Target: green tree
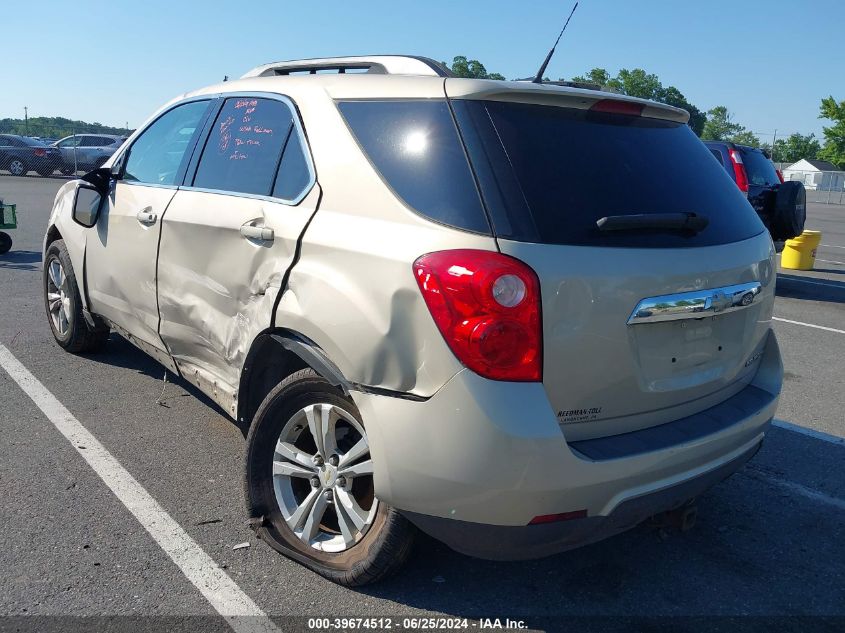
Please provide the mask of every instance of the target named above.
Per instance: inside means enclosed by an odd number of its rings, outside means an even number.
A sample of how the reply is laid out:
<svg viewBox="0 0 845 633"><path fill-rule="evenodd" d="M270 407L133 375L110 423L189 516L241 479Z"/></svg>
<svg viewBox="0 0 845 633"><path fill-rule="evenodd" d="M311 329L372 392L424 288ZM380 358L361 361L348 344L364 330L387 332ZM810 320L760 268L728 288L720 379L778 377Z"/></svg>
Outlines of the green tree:
<svg viewBox="0 0 845 633"><path fill-rule="evenodd" d="M753 147L759 147L761 146L759 138L754 135L751 131L744 129L729 139L732 142Z"/></svg>
<svg viewBox="0 0 845 633"><path fill-rule="evenodd" d="M662 97L657 100L669 105L687 110L690 115L689 126L699 137L702 136L703 131L706 120L706 114L688 101L682 93L674 86L669 86L663 90Z"/></svg>
<svg viewBox="0 0 845 633"><path fill-rule="evenodd" d="M450 70L458 77L466 78L504 80L504 76L498 73L488 73L483 64L477 60L469 60L464 56L455 56ZM446 67L450 67L445 62L441 62Z"/></svg>
<svg viewBox="0 0 845 633"><path fill-rule="evenodd" d="M605 68L594 68L585 74L572 78L573 82L591 83L617 91L623 94L652 100L687 110L690 114L689 125L697 135L701 136L706 118L704 113L688 101L678 88L672 86L664 87L657 76L639 68L631 70L622 68L614 78Z"/></svg>
<svg viewBox="0 0 845 633"><path fill-rule="evenodd" d="M727 141L744 130L743 126L733 121L731 114L725 106L716 106L709 111L702 135L702 139L709 140Z"/></svg>
<svg viewBox="0 0 845 633"><path fill-rule="evenodd" d="M594 68L581 76L573 77L570 81L581 83L590 83L595 84L601 87L607 86L610 80L610 77L608 71L602 68Z"/></svg>
<svg viewBox="0 0 845 633"><path fill-rule="evenodd" d="M91 123L59 117L32 117L26 121L22 119L14 119L10 118L0 119L0 132L30 136L60 138L75 133L95 133L128 136L131 131L125 128L107 126L99 123Z"/></svg>
<svg viewBox="0 0 845 633"><path fill-rule="evenodd" d="M607 84L610 87L618 90L624 94L635 97L657 101L661 101L664 93L664 88L656 75L646 73L643 69L637 68L630 70L622 68L615 78L611 78Z"/></svg>
<svg viewBox="0 0 845 633"><path fill-rule="evenodd" d="M814 134L802 135L798 133L794 133L785 139L780 139L776 140L772 151L773 160L777 162L793 163L803 159L814 159L818 157L821 146Z"/></svg>
<svg viewBox="0 0 845 633"><path fill-rule="evenodd" d="M825 139L825 144L819 152L818 157L829 161L837 165L841 168L845 168L845 101L837 102L831 95L821 101L819 118L831 120L834 124L829 127L822 127Z"/></svg>

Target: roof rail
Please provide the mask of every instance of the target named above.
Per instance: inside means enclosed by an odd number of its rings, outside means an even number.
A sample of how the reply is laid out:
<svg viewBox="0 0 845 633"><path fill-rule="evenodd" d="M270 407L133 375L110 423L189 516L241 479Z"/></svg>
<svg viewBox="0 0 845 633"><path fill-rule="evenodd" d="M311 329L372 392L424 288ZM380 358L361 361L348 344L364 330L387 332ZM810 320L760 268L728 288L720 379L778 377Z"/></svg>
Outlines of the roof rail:
<svg viewBox="0 0 845 633"><path fill-rule="evenodd" d="M344 74L349 71L373 74L438 76L443 77L453 76L449 70L439 63L427 57L399 55L375 55L373 56L362 56L306 59L275 62L256 67L244 74L241 78L274 76L298 74L315 74L322 72Z"/></svg>

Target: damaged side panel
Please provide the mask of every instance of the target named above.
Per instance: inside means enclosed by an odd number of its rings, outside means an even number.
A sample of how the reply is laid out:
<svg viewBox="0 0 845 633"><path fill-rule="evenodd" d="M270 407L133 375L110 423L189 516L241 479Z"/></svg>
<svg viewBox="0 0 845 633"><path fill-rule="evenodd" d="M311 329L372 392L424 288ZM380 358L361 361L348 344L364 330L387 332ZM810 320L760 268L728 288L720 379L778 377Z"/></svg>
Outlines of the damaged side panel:
<svg viewBox="0 0 845 633"><path fill-rule="evenodd" d="M292 270L278 307L275 324L299 332L317 343L351 383L426 397L431 395L463 367L447 347L424 303L412 271L413 261L423 253L457 247L457 239L461 245L489 250L495 247L492 238L460 233L422 221L392 222L334 212L322 207L308 228L299 260Z"/></svg>
<svg viewBox="0 0 845 633"><path fill-rule="evenodd" d="M298 205L288 205L268 198L246 197L188 189L179 190L163 220L158 269L158 289L161 336L183 376L193 382L232 415L236 414L238 384L246 356L255 337L270 326L274 306L283 277L293 262L298 240L316 208L320 189L316 185Z"/></svg>

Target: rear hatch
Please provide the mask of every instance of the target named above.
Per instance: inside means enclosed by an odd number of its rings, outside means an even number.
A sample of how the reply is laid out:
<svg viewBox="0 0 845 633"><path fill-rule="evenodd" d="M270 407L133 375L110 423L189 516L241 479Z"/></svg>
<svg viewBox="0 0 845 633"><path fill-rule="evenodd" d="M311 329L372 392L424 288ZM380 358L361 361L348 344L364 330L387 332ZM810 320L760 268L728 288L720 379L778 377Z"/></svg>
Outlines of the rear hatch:
<svg viewBox="0 0 845 633"><path fill-rule="evenodd" d="M748 200L757 213L765 219L770 213L774 200L775 193L781 182L773 163L760 149L744 146L737 146L740 155L746 172L748 183Z"/></svg>
<svg viewBox="0 0 845 633"><path fill-rule="evenodd" d="M568 439L585 439L626 432L666 422L704 410L734 395L750 380L770 326L774 287L773 248L763 225L740 191L673 109L664 118L653 104L640 109L624 98L621 106L592 95L576 103L570 94L557 106L549 92L526 93L495 95L451 94L451 103L502 252L528 263L538 274L541 285L544 344L543 384ZM676 227L677 219L690 217L706 218L706 226ZM671 226L654 227L654 220L669 218ZM601 230L596 221L611 217L604 225L618 230ZM628 216L641 216L636 228Z"/></svg>

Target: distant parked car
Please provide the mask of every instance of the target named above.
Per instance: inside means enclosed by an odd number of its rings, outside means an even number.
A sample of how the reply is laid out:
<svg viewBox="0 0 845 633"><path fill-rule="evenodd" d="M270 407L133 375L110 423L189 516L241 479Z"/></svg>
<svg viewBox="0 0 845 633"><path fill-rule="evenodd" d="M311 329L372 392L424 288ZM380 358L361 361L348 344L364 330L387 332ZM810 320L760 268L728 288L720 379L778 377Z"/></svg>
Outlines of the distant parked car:
<svg viewBox="0 0 845 633"><path fill-rule="evenodd" d="M721 141L705 141L706 146L744 193L768 229L774 241L778 242L795 237L803 232L806 214L806 194L802 183L793 181L785 182L766 152L758 148Z"/></svg>
<svg viewBox="0 0 845 633"><path fill-rule="evenodd" d="M62 169L63 173L68 174L78 171L89 171L102 166L111 155L118 149L125 139L125 137L113 135L95 134L79 134L66 137L58 141L56 145L61 152L62 159L64 164Z"/></svg>
<svg viewBox="0 0 845 633"><path fill-rule="evenodd" d="M62 165L62 159L58 149L44 145L41 141L22 136L9 134L0 134L0 168L8 171L15 176L23 176L33 170L43 176L51 174Z"/></svg>

